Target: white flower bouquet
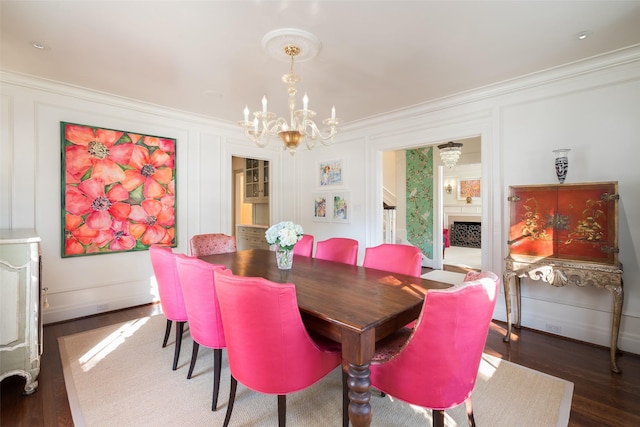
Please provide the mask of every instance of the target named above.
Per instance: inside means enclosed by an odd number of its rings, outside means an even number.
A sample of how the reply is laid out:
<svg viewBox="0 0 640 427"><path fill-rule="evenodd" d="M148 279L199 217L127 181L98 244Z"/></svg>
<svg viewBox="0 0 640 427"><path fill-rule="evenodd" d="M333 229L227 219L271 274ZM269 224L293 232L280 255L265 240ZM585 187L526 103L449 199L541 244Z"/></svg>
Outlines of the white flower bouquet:
<svg viewBox="0 0 640 427"><path fill-rule="evenodd" d="M292 250L295 245L303 236L303 229L300 225L296 224L291 221L283 221L268 228L265 234L268 245L278 245L283 249L288 250Z"/></svg>

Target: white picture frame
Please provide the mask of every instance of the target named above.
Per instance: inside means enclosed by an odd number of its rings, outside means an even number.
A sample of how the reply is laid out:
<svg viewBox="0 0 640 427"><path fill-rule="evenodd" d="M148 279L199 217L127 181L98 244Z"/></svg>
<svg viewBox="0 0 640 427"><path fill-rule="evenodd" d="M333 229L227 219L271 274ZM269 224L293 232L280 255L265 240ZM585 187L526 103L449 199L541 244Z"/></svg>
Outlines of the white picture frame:
<svg viewBox="0 0 640 427"><path fill-rule="evenodd" d="M331 221L337 223L350 223L350 216L351 214L349 205L351 201L350 192L338 192L332 194L331 200L332 204L332 217Z"/></svg>
<svg viewBox="0 0 640 427"><path fill-rule="evenodd" d="M317 180L319 188L335 188L344 186L344 160L332 160L330 161L322 161L317 163Z"/></svg>
<svg viewBox="0 0 640 427"><path fill-rule="evenodd" d="M331 213L331 198L329 193L315 193L313 196L313 222L329 222Z"/></svg>

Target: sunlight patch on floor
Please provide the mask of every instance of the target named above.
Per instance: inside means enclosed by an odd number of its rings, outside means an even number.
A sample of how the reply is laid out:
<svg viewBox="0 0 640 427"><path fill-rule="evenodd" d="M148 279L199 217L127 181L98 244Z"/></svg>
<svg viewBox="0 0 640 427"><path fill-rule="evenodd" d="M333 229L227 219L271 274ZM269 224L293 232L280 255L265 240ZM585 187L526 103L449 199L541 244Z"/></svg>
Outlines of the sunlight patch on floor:
<svg viewBox="0 0 640 427"><path fill-rule="evenodd" d="M78 360L83 371L87 372L94 367L110 353L116 349L120 345L125 342L126 339L130 337L148 321L150 317L144 317L124 324L119 328L96 345L81 357Z"/></svg>
<svg viewBox="0 0 640 427"><path fill-rule="evenodd" d="M497 358L493 359L488 358L483 355L481 362L479 367L478 376L486 380L487 380L493 376L497 370L501 360Z"/></svg>

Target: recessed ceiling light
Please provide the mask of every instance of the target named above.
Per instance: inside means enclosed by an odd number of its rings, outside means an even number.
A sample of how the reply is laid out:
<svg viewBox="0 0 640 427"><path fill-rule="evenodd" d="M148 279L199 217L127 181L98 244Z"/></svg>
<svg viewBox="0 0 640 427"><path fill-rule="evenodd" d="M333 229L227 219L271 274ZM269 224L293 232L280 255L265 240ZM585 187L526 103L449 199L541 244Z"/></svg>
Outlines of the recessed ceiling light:
<svg viewBox="0 0 640 427"><path fill-rule="evenodd" d="M589 30L585 30L577 34L576 37L579 40L584 40L592 36L593 34L593 32Z"/></svg>
<svg viewBox="0 0 640 427"><path fill-rule="evenodd" d="M203 91L203 95L211 96L216 97L222 97L223 95L220 91L212 89L208 89Z"/></svg>
<svg viewBox="0 0 640 427"><path fill-rule="evenodd" d="M46 47L45 45L39 42L35 41L30 44L35 48L40 50L44 50Z"/></svg>

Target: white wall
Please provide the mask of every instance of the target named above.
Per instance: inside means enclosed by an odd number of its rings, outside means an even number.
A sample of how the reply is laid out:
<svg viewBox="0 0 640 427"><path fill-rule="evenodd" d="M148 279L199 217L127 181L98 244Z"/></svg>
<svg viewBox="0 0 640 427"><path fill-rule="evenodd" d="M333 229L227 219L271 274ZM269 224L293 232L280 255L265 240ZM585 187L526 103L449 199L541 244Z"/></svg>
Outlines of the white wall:
<svg viewBox="0 0 640 427"><path fill-rule="evenodd" d="M619 348L640 354L640 263L637 248L640 244L640 179L636 163L640 152L640 50L636 47L562 68L472 92L361 123L347 137L365 140L365 161L356 163L357 168L350 173L363 179L351 185L351 191L365 194L365 233L358 238L368 247L382 242L379 210L380 196L376 190L380 175L379 152L434 144L476 136L481 137L482 189L482 250L483 268L502 273L507 250L508 215L506 197L509 185L556 183L552 149L571 148L568 182L618 181L621 196L619 226L620 260L624 267L625 299L621 324ZM523 325L545 331L548 324L559 326L562 335L606 346L610 343L612 295L604 289L571 287L561 288L523 280ZM506 320L504 298L498 300L494 315L496 319Z"/></svg>
<svg viewBox="0 0 640 427"><path fill-rule="evenodd" d="M195 234L205 232L223 232L231 235L232 154L272 159L279 169L280 152L273 150L261 150L243 140L234 126L147 105L16 75L2 73L0 165L2 180L0 188L0 228L36 228L42 238L43 286L48 288L49 308L44 310L44 322L48 323L150 302L156 298L151 266L147 251L69 258L61 258L60 121L66 121L177 139L176 171L177 201L177 252L188 253L188 239Z"/></svg>
<svg viewBox="0 0 640 427"><path fill-rule="evenodd" d="M640 48L633 48L573 65L345 126L334 146L317 146L312 152L301 147L294 157L272 145L269 149L259 149L247 142L234 125L56 84L7 73L1 73L0 174L0 227L36 227L43 238L43 284L48 287L50 308L44 311L45 323L94 313L106 304L106 310L152 301L150 265L146 251L65 259L60 258L60 158L59 121L68 121L178 138L178 251L185 252L190 235L213 230L231 233L231 155L270 159L273 189L270 204L272 223L285 219L297 220L317 241L338 235L355 238L360 242L359 263L363 260L364 248L382 243L382 151L411 148L471 137L481 137L483 268L501 273L507 253L507 192L509 185L556 183L551 149L571 147L568 182L618 180L620 191L620 259L624 266L625 298L619 348L640 354L640 263L637 249L640 245L640 176L636 164L640 154ZM601 289L557 288L525 281L523 288L523 325L544 330L547 322L560 326L564 335L608 346L611 315L611 296ZM313 193L326 191L350 193L350 224L313 222ZM316 174L318 161L344 160L344 186L331 190L319 189ZM504 301L499 300L494 317L505 320Z"/></svg>

